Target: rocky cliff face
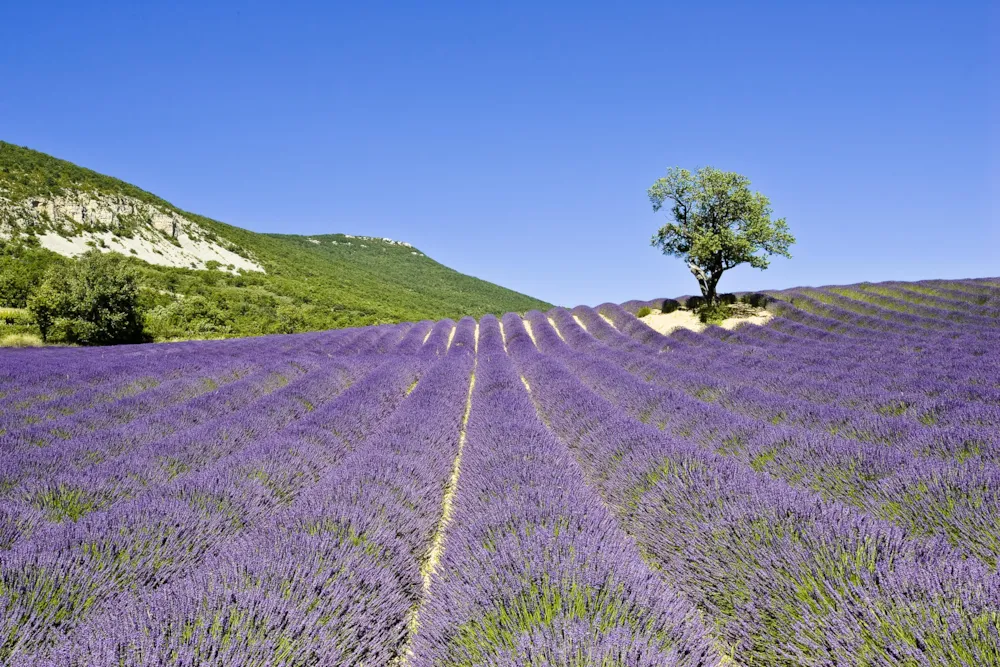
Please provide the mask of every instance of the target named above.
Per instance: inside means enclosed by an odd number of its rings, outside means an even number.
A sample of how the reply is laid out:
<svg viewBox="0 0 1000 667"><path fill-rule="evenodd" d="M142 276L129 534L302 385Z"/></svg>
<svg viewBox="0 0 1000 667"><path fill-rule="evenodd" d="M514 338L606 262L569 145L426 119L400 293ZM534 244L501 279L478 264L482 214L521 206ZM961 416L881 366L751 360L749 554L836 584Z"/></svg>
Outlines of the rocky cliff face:
<svg viewBox="0 0 1000 667"><path fill-rule="evenodd" d="M179 213L128 196L72 191L54 197L31 197L17 201L5 196L6 192L0 187L0 236L11 237L22 234L33 234L44 247L67 256L76 256L92 248L129 254L154 264L188 268L205 269L208 262L217 262L222 270L264 271L263 267L241 248L215 235Z"/></svg>

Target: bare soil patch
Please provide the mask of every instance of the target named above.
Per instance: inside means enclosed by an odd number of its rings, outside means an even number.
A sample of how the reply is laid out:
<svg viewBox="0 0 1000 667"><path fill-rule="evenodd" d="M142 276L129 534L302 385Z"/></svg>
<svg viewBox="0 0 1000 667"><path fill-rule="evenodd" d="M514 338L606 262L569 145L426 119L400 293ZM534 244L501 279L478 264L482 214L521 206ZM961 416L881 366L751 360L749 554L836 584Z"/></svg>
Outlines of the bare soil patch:
<svg viewBox="0 0 1000 667"><path fill-rule="evenodd" d="M686 329L697 332L702 332L708 326L700 321L697 314L693 311L683 309L668 313L655 311L639 319L661 334L668 334L678 329ZM741 303L730 307L732 315L724 320L719 326L731 330L747 324L762 325L768 322L774 316L769 312L763 309L756 309Z"/></svg>

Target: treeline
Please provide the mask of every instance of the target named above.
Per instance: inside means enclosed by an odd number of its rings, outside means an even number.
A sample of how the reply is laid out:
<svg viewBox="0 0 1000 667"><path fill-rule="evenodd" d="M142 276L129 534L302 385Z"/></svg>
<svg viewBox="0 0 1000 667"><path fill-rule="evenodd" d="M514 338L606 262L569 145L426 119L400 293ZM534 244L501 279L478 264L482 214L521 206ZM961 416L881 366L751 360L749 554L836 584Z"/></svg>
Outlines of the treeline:
<svg viewBox="0 0 1000 667"><path fill-rule="evenodd" d="M231 274L214 268L206 271L150 265L125 255L91 251L77 259L67 258L40 247L33 237L22 237L16 241L0 241L0 344L30 344L39 340L46 343L98 345L174 340L188 338L213 338L299 332L347 326L372 319L370 313L359 313L344 307L322 307L272 292L268 287L275 278L259 273Z"/></svg>

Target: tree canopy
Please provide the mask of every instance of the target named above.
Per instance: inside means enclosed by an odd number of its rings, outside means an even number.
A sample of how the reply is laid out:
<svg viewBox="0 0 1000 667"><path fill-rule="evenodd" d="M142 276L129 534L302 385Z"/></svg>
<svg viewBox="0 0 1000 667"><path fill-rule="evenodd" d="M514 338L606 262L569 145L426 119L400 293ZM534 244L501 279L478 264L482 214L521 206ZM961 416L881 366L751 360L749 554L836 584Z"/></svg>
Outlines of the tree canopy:
<svg viewBox="0 0 1000 667"><path fill-rule="evenodd" d="M675 166L651 186L647 193L655 213L668 206L673 220L660 228L652 238L651 244L666 254L684 259L697 279L708 308L715 305L718 282L725 271L745 263L755 268L767 269L771 255L790 257L789 248L795 241L783 217L772 221L769 198L758 192L751 192L749 179L737 173L705 167L693 172Z"/></svg>
<svg viewBox="0 0 1000 667"><path fill-rule="evenodd" d="M139 278L135 270L129 266L125 257L115 253L103 253L93 250L81 256L80 261L50 268L44 282L28 301L28 307L38 324L43 340L88 345L101 345L144 342L145 338L143 328L143 311L139 299Z"/></svg>

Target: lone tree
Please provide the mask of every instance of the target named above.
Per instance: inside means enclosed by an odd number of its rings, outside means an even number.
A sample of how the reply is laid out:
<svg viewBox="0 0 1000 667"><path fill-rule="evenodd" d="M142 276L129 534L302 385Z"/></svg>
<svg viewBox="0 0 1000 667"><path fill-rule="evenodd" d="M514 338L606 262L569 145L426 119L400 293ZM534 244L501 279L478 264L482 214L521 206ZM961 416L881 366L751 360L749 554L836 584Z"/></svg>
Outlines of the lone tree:
<svg viewBox="0 0 1000 667"><path fill-rule="evenodd" d="M784 217L771 221L770 199L758 192L750 192L750 180L739 174L706 167L693 174L688 170L675 167L669 170L666 177L658 179L647 192L655 213L668 204L673 220L660 228L652 238L651 245L660 248L663 253L685 259L700 286L707 310L716 306L717 286L724 272L746 262L757 269L767 269L770 255L791 256L788 249L796 240L789 232Z"/></svg>

